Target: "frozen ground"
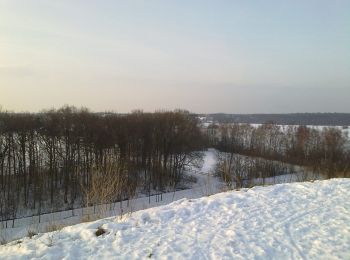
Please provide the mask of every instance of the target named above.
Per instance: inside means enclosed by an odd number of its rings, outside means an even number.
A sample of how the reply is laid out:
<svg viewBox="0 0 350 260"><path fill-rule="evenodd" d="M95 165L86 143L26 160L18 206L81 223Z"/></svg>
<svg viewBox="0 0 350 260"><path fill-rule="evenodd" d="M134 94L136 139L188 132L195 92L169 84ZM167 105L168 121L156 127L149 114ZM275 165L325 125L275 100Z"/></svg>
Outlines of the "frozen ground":
<svg viewBox="0 0 350 260"><path fill-rule="evenodd" d="M182 199L165 206L139 211L124 219L116 218L109 218L90 223L86 223L67 227L53 233L39 234L31 239L27 238L0 247L0 258L5 259L142 259L148 258L161 259L350 259L350 179L333 179L324 181L275 185L222 193L198 199ZM95 232L99 226L107 230L104 235L96 237Z"/></svg>
<svg viewBox="0 0 350 260"><path fill-rule="evenodd" d="M161 200L155 196L151 196L150 201L149 198L144 196L135 198L126 203L126 201L105 205L96 206L96 207L83 208L48 214L44 214L40 216L40 224L38 216L19 219L15 220L15 225L12 229L12 221L7 221L7 229L5 222L0 222L0 241L7 242L24 237L28 234L28 231L39 232L45 232L55 225L64 226L76 224L88 219L93 219L112 216L121 216L136 211L167 204L183 198L198 198L217 193L223 190L224 184L219 181L214 175L214 169L217 161L216 156L216 150L210 149L204 152L204 162L201 169L194 168L189 170L187 174L191 175L197 179L197 182L192 184L191 188L174 192L164 193Z"/></svg>
<svg viewBox="0 0 350 260"><path fill-rule="evenodd" d="M166 193L162 194L162 199L154 195L149 198L144 195L133 199L128 202L116 203L96 206L96 207L83 208L48 214L44 214L40 216L40 224L38 216L16 219L14 227L12 229L12 221L7 222L7 229L4 221L0 223L0 242L7 242L27 236L28 232L42 233L48 231L54 226L66 226L80 223L88 220L99 219L106 217L116 216L120 217L136 211L154 207L168 204L174 201L185 198L190 199L198 198L218 193L227 190L226 185L219 180L219 178L214 176L214 172L217 161L217 152L213 149L208 149L204 154L204 163L200 169L194 167L188 170L187 174L192 176L198 180L194 183L192 183L189 189ZM251 180L253 185L269 185L279 183L297 182L312 179L315 177L310 175L307 179L301 171L295 174L288 174L277 176L272 178L258 179Z"/></svg>

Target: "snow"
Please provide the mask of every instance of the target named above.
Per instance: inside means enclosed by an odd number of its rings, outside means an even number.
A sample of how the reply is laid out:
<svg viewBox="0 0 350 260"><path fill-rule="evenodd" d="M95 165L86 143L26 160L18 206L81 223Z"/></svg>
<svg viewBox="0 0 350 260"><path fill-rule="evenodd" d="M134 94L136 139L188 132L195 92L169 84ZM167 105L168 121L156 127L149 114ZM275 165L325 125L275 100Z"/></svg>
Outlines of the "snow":
<svg viewBox="0 0 350 260"><path fill-rule="evenodd" d="M217 150L211 148L204 152L203 164L201 169L201 173L213 175L215 173L213 172L217 163Z"/></svg>
<svg viewBox="0 0 350 260"><path fill-rule="evenodd" d="M36 232L44 232L53 225L67 226L80 223L85 219L93 219L112 216L119 216L131 212L168 204L174 201L184 198L197 198L214 194L223 190L224 184L218 178L214 176L214 171L217 161L217 151L214 149L209 149L203 152L203 163L202 167L198 169L195 167L188 169L187 174L194 177L197 181L191 185L188 189L174 192L163 193L161 201L154 195L149 199L147 196L139 194L139 196L130 200L129 202L125 201L121 203L119 202L111 204L99 205L95 207L88 207L54 213L44 214L40 216L40 224L38 216L16 219L14 228L12 228L12 220L7 221L7 229L5 222L0 222L0 240L10 241L21 238L26 236L29 230Z"/></svg>
<svg viewBox="0 0 350 260"><path fill-rule="evenodd" d="M126 217L113 217L67 227L52 233L39 234L31 239L27 238L0 247L0 255L2 259L109 259L143 259L147 258L162 259L350 259L350 188L350 179L333 179L332 180L287 184L281 184L265 187L257 187L222 193L197 199L182 199L167 205L136 212ZM95 232L99 226L107 230L104 235L96 237Z"/></svg>

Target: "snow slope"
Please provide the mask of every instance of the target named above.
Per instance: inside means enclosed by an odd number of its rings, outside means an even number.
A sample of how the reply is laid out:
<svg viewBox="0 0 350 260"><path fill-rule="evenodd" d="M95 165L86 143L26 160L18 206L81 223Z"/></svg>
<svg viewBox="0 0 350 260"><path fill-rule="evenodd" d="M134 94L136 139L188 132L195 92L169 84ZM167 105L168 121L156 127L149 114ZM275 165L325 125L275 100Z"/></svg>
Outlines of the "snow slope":
<svg viewBox="0 0 350 260"><path fill-rule="evenodd" d="M93 222L67 227L53 233L40 234L31 239L26 238L19 242L14 242L0 247L0 259L28 259L32 258L51 259L141 259L149 258L164 259L350 259L350 179L333 179L332 180L303 183L283 184L228 192L198 199L182 199L168 205L136 212L127 218L108 218ZM106 234L96 237L94 233L100 225L107 230Z"/></svg>
<svg viewBox="0 0 350 260"><path fill-rule="evenodd" d="M145 195L140 193L138 197L132 199L128 202L126 201L109 204L97 205L94 211L94 207L87 207L53 213L40 215L40 224L38 216L16 219L14 223L14 228L12 228L12 220L7 221L7 226L5 221L0 223L0 243L2 239L7 242L25 237L29 230L37 233L44 232L52 225L66 226L81 223L84 218L88 218L93 219L105 217L116 216L127 213L131 211L136 211L168 204L174 201L184 198L198 198L220 192L224 189L225 184L221 182L218 178L214 176L214 172L217 161L217 151L213 148L203 152L203 166L198 168L194 166L188 169L186 174L193 177L197 180L195 183L189 183L188 189L173 192L163 193L160 201L155 195L149 198Z"/></svg>

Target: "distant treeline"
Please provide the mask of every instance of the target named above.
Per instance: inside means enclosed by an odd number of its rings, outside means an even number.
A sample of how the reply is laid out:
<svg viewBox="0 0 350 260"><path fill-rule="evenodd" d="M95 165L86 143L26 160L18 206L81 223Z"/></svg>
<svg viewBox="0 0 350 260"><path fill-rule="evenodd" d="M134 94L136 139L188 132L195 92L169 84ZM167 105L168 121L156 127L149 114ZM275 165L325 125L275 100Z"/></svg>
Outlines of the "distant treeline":
<svg viewBox="0 0 350 260"><path fill-rule="evenodd" d="M196 157L194 151L200 150L203 143L200 131L194 118L185 111L143 113L139 111L126 115L92 113L85 109L79 109L67 106L60 109L46 111L34 114L0 113L0 219L15 219L18 214L23 215L19 211L28 211L40 213L71 208L77 205L91 205L101 203L106 203L131 197L138 191L153 191L161 193L168 189L175 189L177 184L181 181L184 169L189 162Z"/></svg>
<svg viewBox="0 0 350 260"><path fill-rule="evenodd" d="M277 161L294 165L303 166L313 173L323 174L325 178L346 177L350 177L350 152L346 145L348 141L348 137L339 129L332 127L326 127L321 130L304 126L286 126L284 127L273 124L264 124L258 127L247 124L228 124L216 129L217 140L213 139L213 146L224 152L228 155L221 164L222 172L227 180L227 175L237 183L242 183L242 178L246 173L245 162L241 162L241 158L234 157L235 154L239 154L257 158L263 158L272 161ZM265 160L263 170L255 169L257 171L251 173L251 178L255 178L260 176L269 177L273 177L279 174L276 170L277 164L268 163L268 165ZM256 161L251 161L248 163L253 163L260 162Z"/></svg>
<svg viewBox="0 0 350 260"><path fill-rule="evenodd" d="M229 114L220 113L216 114L210 114L209 116L213 118L214 121L218 121L220 123L239 123L260 124L273 123L283 125L311 125L334 126L350 126L350 113L304 113L282 114Z"/></svg>

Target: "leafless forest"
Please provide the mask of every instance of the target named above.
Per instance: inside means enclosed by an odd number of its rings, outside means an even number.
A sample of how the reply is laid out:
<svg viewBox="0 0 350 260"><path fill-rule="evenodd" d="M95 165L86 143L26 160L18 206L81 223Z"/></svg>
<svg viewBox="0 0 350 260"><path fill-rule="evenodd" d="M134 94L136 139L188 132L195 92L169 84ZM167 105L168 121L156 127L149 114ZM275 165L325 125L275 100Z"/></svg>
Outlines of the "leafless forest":
<svg viewBox="0 0 350 260"><path fill-rule="evenodd" d="M2 219L15 219L17 215L25 214L25 210L34 211L38 214L72 208L76 205L88 205L116 201L132 197L138 189L150 192L155 191L160 194L167 189L176 189L177 183L182 179L184 167L196 156L194 152L202 149L203 141L195 120L187 113L183 111L150 113L135 112L129 115L105 114L95 114L83 109L77 109L73 107L65 107L58 110L51 110L36 114L25 114L1 113L0 122L0 184L1 188L0 205L0 215Z"/></svg>
<svg viewBox="0 0 350 260"><path fill-rule="evenodd" d="M315 176L322 176L323 178L350 177L350 155L348 145L348 137L344 135L339 128L329 127L321 129L302 126L281 126L274 124L264 124L258 127L247 124L233 124L214 128L216 135L212 136L211 141L215 147L221 151L225 152L221 157L218 167L219 175L226 181L240 187L246 182L258 178L264 178L273 177L279 174L295 174L295 166L299 166L302 170ZM246 157L237 157L236 154L246 155Z"/></svg>
<svg viewBox="0 0 350 260"><path fill-rule="evenodd" d="M327 178L340 177L350 177L349 169L350 155L346 147L347 137L342 134L341 130L333 128L316 129L303 126L287 126L283 127L273 124L265 124L257 127L247 124L223 124L202 129L195 116L185 111L145 113L138 111L124 115L112 113L92 113L87 110L67 106L57 110L50 110L34 114L0 112L0 220L10 220L31 213L40 214L79 207L113 202L131 198L139 192L147 194L161 194L168 191L175 191L185 175L186 166L201 157L199 152L206 148L213 147L222 152L218 165L218 175L231 186L240 187L254 178L265 178L294 172L294 166L302 167L308 171L320 173ZM236 154L244 155L245 160L240 157L235 157Z"/></svg>

